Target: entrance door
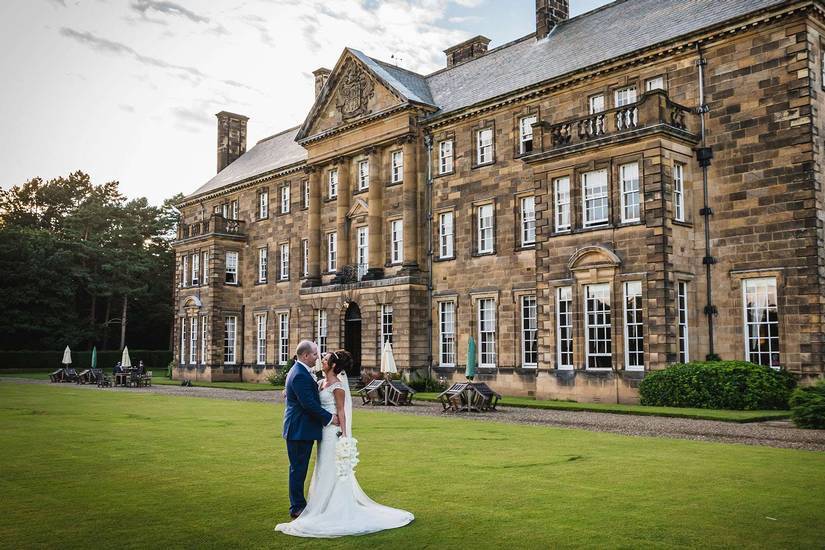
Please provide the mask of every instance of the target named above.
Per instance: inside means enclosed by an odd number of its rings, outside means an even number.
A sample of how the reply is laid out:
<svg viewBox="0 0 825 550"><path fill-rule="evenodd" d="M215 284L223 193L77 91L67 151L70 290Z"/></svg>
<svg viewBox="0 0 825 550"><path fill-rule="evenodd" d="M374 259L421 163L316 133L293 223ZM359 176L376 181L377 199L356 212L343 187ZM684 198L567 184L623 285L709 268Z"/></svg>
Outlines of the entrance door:
<svg viewBox="0 0 825 550"><path fill-rule="evenodd" d="M361 329L362 325L360 307L354 302L350 302L346 312L345 319L344 348L351 353L353 360L353 368L347 371L348 377L360 376L361 366Z"/></svg>

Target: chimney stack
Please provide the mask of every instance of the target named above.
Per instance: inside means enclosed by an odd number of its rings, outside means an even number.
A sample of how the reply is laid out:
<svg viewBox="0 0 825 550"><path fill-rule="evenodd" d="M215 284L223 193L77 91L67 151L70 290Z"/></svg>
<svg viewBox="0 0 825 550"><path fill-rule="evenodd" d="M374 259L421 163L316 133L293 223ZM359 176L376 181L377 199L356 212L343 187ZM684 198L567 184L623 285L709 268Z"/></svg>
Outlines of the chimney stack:
<svg viewBox="0 0 825 550"><path fill-rule="evenodd" d="M444 50L447 57L447 68L461 64L484 55L487 51L490 39L480 35Z"/></svg>
<svg viewBox="0 0 825 550"><path fill-rule="evenodd" d="M569 0L536 0L536 39L540 40L546 37L557 24L569 18Z"/></svg>
<svg viewBox="0 0 825 550"><path fill-rule="evenodd" d="M315 98L317 99L319 96L330 75L331 71L328 69L322 67L312 72L315 77Z"/></svg>
<svg viewBox="0 0 825 550"><path fill-rule="evenodd" d="M217 171L220 172L226 167L246 152L246 143L247 125L248 117L224 111L215 114L218 120L217 163Z"/></svg>

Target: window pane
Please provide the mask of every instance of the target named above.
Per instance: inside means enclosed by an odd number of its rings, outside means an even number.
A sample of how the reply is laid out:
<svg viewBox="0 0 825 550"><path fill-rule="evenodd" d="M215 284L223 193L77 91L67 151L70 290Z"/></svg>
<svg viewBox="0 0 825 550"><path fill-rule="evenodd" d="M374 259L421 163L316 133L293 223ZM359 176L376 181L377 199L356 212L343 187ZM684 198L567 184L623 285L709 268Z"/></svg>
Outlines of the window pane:
<svg viewBox="0 0 825 550"><path fill-rule="evenodd" d="M521 316L522 320L522 366L527 367L536 367L538 362L537 331L537 305L535 296L524 296L522 300Z"/></svg>
<svg viewBox="0 0 825 550"><path fill-rule="evenodd" d="M585 316L587 343L586 347L587 361L587 368L612 368L611 312L610 301L610 288L608 284L599 284L597 285L586 285L585 290Z"/></svg>
<svg viewBox="0 0 825 550"><path fill-rule="evenodd" d="M584 223L585 227L608 224L608 210L609 204L607 174L607 170L599 170L582 174L583 195Z"/></svg>
<svg viewBox="0 0 825 550"><path fill-rule="evenodd" d="M572 287L563 287L558 289L557 294L557 369L573 369L573 341L572 330L573 326L572 317Z"/></svg>
<svg viewBox="0 0 825 550"><path fill-rule="evenodd" d="M776 282L776 278L762 278L760 279L748 279L743 282L745 327L746 339L746 359L751 362L775 368L781 367L780 356L779 327Z"/></svg>
<svg viewBox="0 0 825 550"><path fill-rule="evenodd" d="M625 314L625 365L627 369L644 370L643 316L642 305L642 286L640 281L633 281L624 284Z"/></svg>
<svg viewBox="0 0 825 550"><path fill-rule="evenodd" d="M638 221L640 218L640 188L638 163L633 163L620 166L622 214L622 222Z"/></svg>

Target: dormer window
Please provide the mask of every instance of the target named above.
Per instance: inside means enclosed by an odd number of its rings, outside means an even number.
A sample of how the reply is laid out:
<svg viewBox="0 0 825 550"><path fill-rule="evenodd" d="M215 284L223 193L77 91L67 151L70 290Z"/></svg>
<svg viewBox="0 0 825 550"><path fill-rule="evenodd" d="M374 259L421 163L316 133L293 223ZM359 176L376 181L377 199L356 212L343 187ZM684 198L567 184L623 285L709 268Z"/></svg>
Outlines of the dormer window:
<svg viewBox="0 0 825 550"><path fill-rule="evenodd" d="M537 121L537 117L535 115L521 118L519 122L519 154L523 155L533 151L533 130L532 125Z"/></svg>

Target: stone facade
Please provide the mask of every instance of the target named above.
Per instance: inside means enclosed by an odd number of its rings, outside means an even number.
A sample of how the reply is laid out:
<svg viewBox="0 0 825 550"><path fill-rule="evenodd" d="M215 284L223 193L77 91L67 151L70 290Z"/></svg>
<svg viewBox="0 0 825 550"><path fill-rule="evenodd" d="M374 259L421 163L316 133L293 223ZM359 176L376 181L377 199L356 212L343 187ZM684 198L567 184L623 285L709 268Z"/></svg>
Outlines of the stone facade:
<svg viewBox="0 0 825 550"><path fill-rule="evenodd" d="M448 381L463 379L470 336L479 344L479 377L503 394L596 401L635 402L644 373L678 361L703 359L709 354L770 364L810 379L823 376L825 305L825 198L823 194L821 119L825 92L825 29L820 2L779 2L683 35L498 96L444 112L415 85L432 81L346 50L332 71L321 70L316 102L302 127L269 138L227 168L241 171L279 140L294 139L305 152L195 192L183 202L178 254L176 377L262 381L289 357L300 338L325 336L326 349L354 348L362 371L377 370L382 339L390 337L399 367L410 377L429 372ZM538 33L565 36L567 2L537 1ZM532 35L488 52L485 45L443 70L471 70L476 62L538 40ZM238 254L237 281L227 274L227 252ZM259 280L261 248L267 255L266 281ZM569 21L582 26L600 10ZM608 6L620 16L623 4Z"/></svg>

